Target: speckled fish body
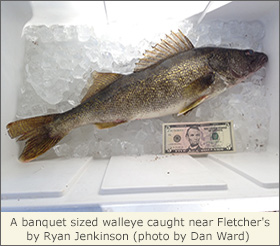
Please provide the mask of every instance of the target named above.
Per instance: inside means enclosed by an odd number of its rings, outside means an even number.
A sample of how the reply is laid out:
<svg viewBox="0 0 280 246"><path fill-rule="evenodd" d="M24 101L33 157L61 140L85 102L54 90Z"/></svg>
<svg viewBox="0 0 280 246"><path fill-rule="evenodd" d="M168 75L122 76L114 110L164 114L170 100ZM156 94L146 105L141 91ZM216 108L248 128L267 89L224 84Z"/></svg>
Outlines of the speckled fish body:
<svg viewBox="0 0 280 246"><path fill-rule="evenodd" d="M248 70L245 75L236 77L226 71L228 67L224 65L230 53L244 53L244 51L230 49L214 48L197 48L179 54L165 60L153 66L132 74L123 76L117 80L76 108L65 114L77 114L77 125L84 124L110 122L124 122L137 119L151 118L158 117L181 112L191 104L202 98L203 99L210 98L221 93L229 87L239 82L253 71ZM215 68L216 63L211 60L219 58L222 64ZM262 57L267 58L261 53L257 54L253 54Z"/></svg>
<svg viewBox="0 0 280 246"><path fill-rule="evenodd" d="M248 50L243 50L205 47L196 49L180 31L178 34L173 33L159 44L155 46L153 51L146 51L145 57L140 60L132 74L124 75L109 73L101 73L93 72L92 77L93 83L80 105L64 113L44 116L13 122L8 125L9 133L12 138L17 137L21 140L27 140L25 148L20 158L23 161L30 161L51 148L74 128L88 124L94 124L101 129L115 126L128 121L140 119L159 117L171 114L184 114L191 110L204 101L221 93L230 87L240 82L263 66L269 60L265 54Z"/></svg>
<svg viewBox="0 0 280 246"><path fill-rule="evenodd" d="M177 113L184 109L186 106L204 95L209 94L213 91L213 87L204 80L205 84L198 82L194 84L191 83L209 74L212 70L207 63L207 57L210 51L203 49L198 49L185 52L165 60L159 64L120 78L100 92L90 98L80 106L73 110L78 116L80 111L83 110L90 122L94 123L101 122L117 122L148 118L152 118ZM223 82L220 89L226 88Z"/></svg>

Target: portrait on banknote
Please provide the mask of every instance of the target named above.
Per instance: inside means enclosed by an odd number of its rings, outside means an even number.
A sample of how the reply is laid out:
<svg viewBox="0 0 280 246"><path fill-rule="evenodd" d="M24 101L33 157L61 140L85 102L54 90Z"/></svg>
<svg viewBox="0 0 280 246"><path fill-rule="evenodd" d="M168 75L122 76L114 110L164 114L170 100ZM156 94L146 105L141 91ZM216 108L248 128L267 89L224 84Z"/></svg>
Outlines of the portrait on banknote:
<svg viewBox="0 0 280 246"><path fill-rule="evenodd" d="M187 153L194 152L201 152L202 150L200 143L202 133L198 126L191 126L187 128L186 127L186 132L185 137L188 143L186 151Z"/></svg>

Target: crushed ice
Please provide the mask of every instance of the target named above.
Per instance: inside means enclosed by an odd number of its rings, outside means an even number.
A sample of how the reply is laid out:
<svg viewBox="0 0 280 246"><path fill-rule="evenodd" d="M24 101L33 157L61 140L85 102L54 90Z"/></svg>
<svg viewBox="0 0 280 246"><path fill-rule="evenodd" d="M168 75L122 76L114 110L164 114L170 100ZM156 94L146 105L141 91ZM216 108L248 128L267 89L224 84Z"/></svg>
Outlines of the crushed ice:
<svg viewBox="0 0 280 246"><path fill-rule="evenodd" d="M145 49L151 49L151 45L155 44L154 40L148 41L144 38L135 43L127 44L117 41L113 41L96 35L93 27L85 26L66 26L54 25L49 27L43 26L29 26L24 29L24 35L26 44L24 80L21 90L21 95L18 105L17 117L21 118L58 112L63 112L77 106L84 95L89 85L88 77L92 71L113 72L126 74L132 72L136 62L141 56ZM167 122L233 120L237 151L258 151L265 150L268 139L268 130L270 114L265 95L266 90L263 81L265 74L264 67L247 80L222 94L202 104L185 116L167 116L162 118L134 121L109 129L100 130L90 125L75 129L58 144L53 148L58 156L69 157L82 157L91 155L96 158L107 158L113 155L127 155L160 154L162 142L162 123ZM184 20L179 27L190 39L195 47L206 46L216 46L245 49L249 48L262 52L262 41L265 34L263 24L258 21L249 22L231 21L227 22L219 21L203 23L195 27L193 23L188 20ZM158 35L164 38L164 33Z"/></svg>

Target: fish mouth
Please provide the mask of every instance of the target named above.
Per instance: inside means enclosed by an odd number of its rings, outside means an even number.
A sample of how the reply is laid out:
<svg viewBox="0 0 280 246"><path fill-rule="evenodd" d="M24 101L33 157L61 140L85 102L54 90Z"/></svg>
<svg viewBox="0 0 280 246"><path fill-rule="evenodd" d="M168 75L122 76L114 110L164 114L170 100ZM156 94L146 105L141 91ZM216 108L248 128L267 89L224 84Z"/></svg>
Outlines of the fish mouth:
<svg viewBox="0 0 280 246"><path fill-rule="evenodd" d="M264 66L264 64L268 62L268 56L266 54L262 53L257 53L256 51L256 58L251 62L250 67L252 72L254 72L260 69L260 68Z"/></svg>

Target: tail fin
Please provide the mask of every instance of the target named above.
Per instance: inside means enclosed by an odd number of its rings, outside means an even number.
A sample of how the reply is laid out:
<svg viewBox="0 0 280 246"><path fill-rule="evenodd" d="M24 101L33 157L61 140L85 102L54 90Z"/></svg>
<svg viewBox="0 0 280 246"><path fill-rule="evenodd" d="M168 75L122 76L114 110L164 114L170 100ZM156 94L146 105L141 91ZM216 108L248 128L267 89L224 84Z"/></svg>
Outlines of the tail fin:
<svg viewBox="0 0 280 246"><path fill-rule="evenodd" d="M52 147L61 140L65 136L61 134L55 136L51 136L50 131L49 124L54 121L56 114L49 115L36 117L20 120L12 122L7 125L8 132L11 138L19 137L17 141L26 140L25 147L19 158L20 161L24 162L28 162L35 159L40 155L44 153Z"/></svg>

